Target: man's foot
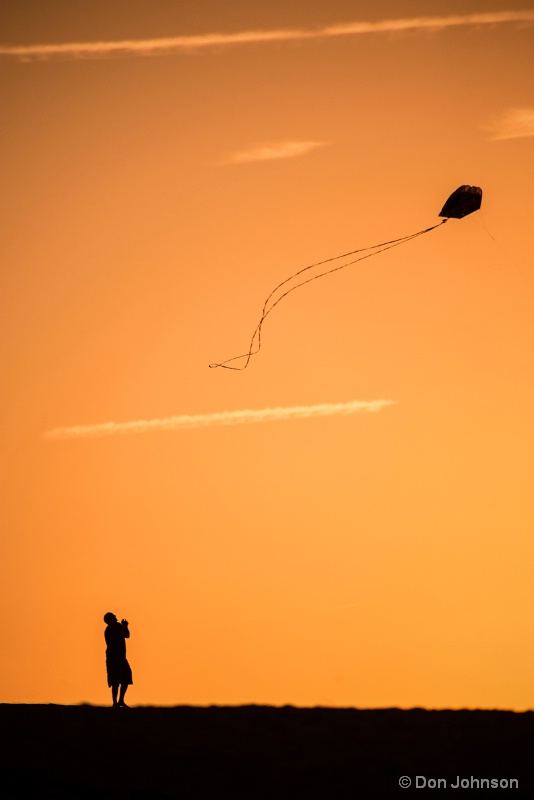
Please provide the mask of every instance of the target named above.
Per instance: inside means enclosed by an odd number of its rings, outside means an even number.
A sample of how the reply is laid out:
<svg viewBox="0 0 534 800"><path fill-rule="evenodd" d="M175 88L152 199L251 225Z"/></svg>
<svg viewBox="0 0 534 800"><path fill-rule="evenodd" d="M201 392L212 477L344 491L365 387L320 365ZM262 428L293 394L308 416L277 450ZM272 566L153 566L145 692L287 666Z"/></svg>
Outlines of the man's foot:
<svg viewBox="0 0 534 800"><path fill-rule="evenodd" d="M118 704L118 705L123 708L131 708L123 701Z"/></svg>

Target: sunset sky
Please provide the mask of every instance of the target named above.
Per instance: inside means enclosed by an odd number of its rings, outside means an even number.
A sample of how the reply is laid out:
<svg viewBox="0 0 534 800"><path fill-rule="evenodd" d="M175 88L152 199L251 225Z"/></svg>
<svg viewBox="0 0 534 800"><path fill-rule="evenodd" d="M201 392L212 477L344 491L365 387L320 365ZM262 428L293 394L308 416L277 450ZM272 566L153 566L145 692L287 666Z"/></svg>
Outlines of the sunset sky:
<svg viewBox="0 0 534 800"><path fill-rule="evenodd" d="M134 677L129 704L269 704L527 709L534 707L534 603L533 380L534 8L533 0L227 0L2 1L0 18L2 204L1 337L1 619L0 703L108 703L102 617L108 610L130 621L128 654ZM279 282L312 263L434 226L447 195L463 183L483 187L482 210L305 286L284 299L264 322L261 349L243 372L208 367L246 351L266 297Z"/></svg>

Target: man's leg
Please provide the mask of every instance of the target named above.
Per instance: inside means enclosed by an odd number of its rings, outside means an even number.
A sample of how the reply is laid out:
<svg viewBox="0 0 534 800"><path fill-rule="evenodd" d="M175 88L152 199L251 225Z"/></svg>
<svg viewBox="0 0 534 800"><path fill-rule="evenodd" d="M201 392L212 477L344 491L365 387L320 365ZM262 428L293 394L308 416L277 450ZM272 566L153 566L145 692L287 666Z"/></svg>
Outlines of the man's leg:
<svg viewBox="0 0 534 800"><path fill-rule="evenodd" d="M128 684L121 684L120 689L120 693L118 705L123 707L127 707L127 705L124 700L125 695L128 687Z"/></svg>
<svg viewBox="0 0 534 800"><path fill-rule="evenodd" d="M119 687L118 685L114 685L113 687L112 685L112 694L113 706L115 707L119 705L117 701L118 691L119 691Z"/></svg>

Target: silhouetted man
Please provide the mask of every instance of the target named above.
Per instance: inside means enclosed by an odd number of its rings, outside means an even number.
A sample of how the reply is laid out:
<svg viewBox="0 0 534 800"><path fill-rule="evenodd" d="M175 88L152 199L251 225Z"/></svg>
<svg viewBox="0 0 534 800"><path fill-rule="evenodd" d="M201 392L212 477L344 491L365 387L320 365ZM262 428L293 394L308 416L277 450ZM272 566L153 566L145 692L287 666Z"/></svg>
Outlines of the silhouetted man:
<svg viewBox="0 0 534 800"><path fill-rule="evenodd" d="M104 615L104 621L107 625L105 630L106 650L106 664L108 685L112 690L113 707L128 707L124 700L127 689L133 682L131 669L126 657L126 639L130 637L128 623L124 618L120 624L113 613L109 612Z"/></svg>

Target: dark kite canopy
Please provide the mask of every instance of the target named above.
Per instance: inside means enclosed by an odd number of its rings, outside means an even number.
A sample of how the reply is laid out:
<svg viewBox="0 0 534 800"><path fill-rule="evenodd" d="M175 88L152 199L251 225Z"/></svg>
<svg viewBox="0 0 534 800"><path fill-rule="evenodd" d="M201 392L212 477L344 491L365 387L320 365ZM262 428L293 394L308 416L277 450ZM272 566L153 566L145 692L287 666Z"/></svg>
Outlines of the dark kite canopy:
<svg viewBox="0 0 534 800"><path fill-rule="evenodd" d="M460 219L480 208L482 197L482 188L475 186L463 185L454 191L448 198L439 214L440 217L453 218Z"/></svg>

